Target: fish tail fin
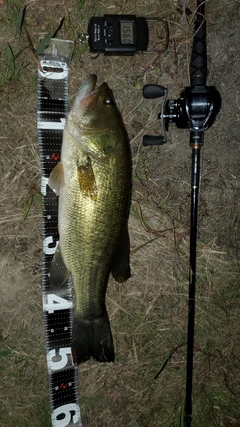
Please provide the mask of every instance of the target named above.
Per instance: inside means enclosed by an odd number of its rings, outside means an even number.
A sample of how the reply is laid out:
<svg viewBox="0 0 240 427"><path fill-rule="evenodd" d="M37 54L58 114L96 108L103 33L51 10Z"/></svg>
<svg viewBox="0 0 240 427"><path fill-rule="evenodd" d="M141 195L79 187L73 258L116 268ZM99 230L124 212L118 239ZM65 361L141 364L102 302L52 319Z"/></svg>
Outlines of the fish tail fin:
<svg viewBox="0 0 240 427"><path fill-rule="evenodd" d="M73 325L73 346L76 353L77 361L78 364L85 362L91 357L100 362L114 362L115 357L112 334L111 331L110 324L107 312L105 312L103 316L91 320L83 318L77 314L75 314Z"/></svg>

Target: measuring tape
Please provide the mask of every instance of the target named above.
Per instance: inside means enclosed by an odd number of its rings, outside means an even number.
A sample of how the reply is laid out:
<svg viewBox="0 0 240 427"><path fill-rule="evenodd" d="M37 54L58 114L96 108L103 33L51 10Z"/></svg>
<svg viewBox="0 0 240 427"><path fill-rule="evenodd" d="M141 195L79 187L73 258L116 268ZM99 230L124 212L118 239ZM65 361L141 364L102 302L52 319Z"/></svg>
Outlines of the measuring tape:
<svg viewBox="0 0 240 427"><path fill-rule="evenodd" d="M52 259L59 239L58 230L58 200L55 194L47 185L50 173L60 159L63 130L68 112L68 69L73 48L73 42L64 40L52 39L47 49L39 56L38 85L38 109L37 113L38 135L42 178L41 183L41 190L43 197L43 219L42 228L43 244L42 293L46 348L52 425L54 427L82 427L80 408L78 401L78 369L72 354L72 325L73 313L72 288L70 279L59 289L53 288L50 283L50 276L49 272Z"/></svg>

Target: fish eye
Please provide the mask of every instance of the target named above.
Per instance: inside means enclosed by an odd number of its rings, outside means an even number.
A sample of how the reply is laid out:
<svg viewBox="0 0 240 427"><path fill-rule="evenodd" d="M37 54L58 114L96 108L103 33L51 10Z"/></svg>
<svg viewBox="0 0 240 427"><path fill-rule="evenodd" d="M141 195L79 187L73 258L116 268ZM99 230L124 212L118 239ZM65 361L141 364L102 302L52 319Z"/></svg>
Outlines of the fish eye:
<svg viewBox="0 0 240 427"><path fill-rule="evenodd" d="M114 103L113 99L109 98L106 98L105 101L106 106L109 107L113 106L114 104Z"/></svg>

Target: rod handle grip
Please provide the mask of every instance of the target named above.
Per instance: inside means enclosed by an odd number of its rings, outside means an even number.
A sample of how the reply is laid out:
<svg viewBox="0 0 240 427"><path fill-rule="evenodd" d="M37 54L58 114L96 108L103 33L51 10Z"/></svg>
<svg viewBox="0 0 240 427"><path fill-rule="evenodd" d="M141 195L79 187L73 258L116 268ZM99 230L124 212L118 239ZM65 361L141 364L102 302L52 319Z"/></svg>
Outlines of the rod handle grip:
<svg viewBox="0 0 240 427"><path fill-rule="evenodd" d="M190 68L190 79L192 87L197 86L205 86L207 78L207 61L206 38L206 23L204 14L205 10L205 2L201 1L197 13L195 21L194 34L191 59Z"/></svg>

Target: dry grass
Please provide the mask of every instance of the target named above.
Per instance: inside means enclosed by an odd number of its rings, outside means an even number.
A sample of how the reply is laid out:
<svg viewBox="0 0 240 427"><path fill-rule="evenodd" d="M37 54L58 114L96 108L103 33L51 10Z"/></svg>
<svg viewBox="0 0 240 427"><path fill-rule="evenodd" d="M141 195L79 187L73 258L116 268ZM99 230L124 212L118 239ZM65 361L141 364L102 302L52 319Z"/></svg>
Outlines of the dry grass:
<svg viewBox="0 0 240 427"><path fill-rule="evenodd" d="M130 136L133 157L134 187L130 222L132 279L120 286L111 280L108 289L107 301L114 337L117 358L115 364L103 365L91 361L79 367L80 400L84 427L102 426L131 427L179 426L185 391L187 303L188 285L190 178L191 153L188 146L188 132L172 127L168 135L168 143L160 148L142 148L143 132L158 134L159 130L157 115L159 111L159 100L147 101L142 98L141 87L147 83L158 83L169 87L171 98L176 98L188 83L189 50L192 31L192 15L189 22L182 19L174 1L86 1L82 9L77 11L77 2L55 1L50 3L42 0L27 2L26 24L35 47L39 36L56 27L61 17L66 17L58 38L74 39L76 45L70 72L69 88L70 102L79 85L89 73L93 72L99 76L99 82L106 80L112 88ZM22 2L18 0L5 0L0 6L0 40L3 48L0 57L0 82L6 69L6 43L9 42L14 52L23 51L17 60L30 64L13 80L7 80L1 85L0 150L1 193L0 197L1 263L2 281L1 285L0 422L2 426L27 427L50 426L47 375L44 344L41 299L41 207L39 191L40 177L36 122L36 64L23 29L21 37L15 34L15 21ZM237 36L240 30L237 18L239 11L238 2L224 0L220 7L216 0L207 3L207 17L209 24L209 51L213 62L209 62L209 77L222 93L223 107L218 121L206 134L203 153L201 194L199 210L198 270L196 304L196 327L194 369L193 427L233 427L240 425L239 318L239 145L238 140L239 110L236 106L235 93L238 89L239 47ZM168 19L170 30L169 46L166 54L137 56L130 58L100 56L97 60L91 60L85 46L78 41L79 33L85 33L89 17L105 13L131 13L144 16L163 16ZM189 1L188 8L195 10L195 1ZM237 30L232 33L233 24Z"/></svg>

